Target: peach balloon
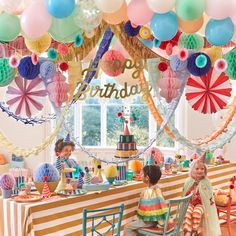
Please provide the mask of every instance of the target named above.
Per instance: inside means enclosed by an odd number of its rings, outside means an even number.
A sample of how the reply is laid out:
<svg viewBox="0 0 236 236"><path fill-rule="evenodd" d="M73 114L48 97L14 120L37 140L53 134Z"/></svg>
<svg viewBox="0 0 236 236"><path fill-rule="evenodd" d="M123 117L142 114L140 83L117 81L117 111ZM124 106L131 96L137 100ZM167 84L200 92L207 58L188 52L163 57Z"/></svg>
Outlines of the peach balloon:
<svg viewBox="0 0 236 236"><path fill-rule="evenodd" d="M128 20L127 13L127 5L125 0L124 2L119 10L113 13L103 13L103 20L110 24L114 24L112 25L118 24L124 21L127 21Z"/></svg>
<svg viewBox="0 0 236 236"><path fill-rule="evenodd" d="M185 33L189 33L189 34L197 32L202 26L204 21L204 20L203 16L199 17L198 19L190 21L186 21L180 18L178 18L179 29L183 32Z"/></svg>

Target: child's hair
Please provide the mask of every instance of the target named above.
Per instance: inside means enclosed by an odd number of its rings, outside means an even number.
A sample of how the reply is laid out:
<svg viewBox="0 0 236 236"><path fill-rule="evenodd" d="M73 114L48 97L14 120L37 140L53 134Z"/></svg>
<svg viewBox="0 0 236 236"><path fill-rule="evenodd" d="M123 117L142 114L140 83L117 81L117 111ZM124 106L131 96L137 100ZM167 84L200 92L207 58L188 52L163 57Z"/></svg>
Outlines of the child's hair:
<svg viewBox="0 0 236 236"><path fill-rule="evenodd" d="M192 178L193 172L192 174L193 170L197 164L202 163L204 165L205 173L205 177L207 174L207 167L203 160L201 158L197 158L199 159L194 160L191 165L190 170L190 175Z"/></svg>
<svg viewBox="0 0 236 236"><path fill-rule="evenodd" d="M143 173L145 177L148 176L149 178L150 183L153 185L157 184L157 183L161 177L162 173L159 166L155 165L145 165L143 169Z"/></svg>
<svg viewBox="0 0 236 236"><path fill-rule="evenodd" d="M58 152L60 153L65 146L71 146L72 148L72 150L73 152L75 148L75 144L71 141L69 142L65 142L64 139L60 139L55 143L55 147L54 150L57 154Z"/></svg>

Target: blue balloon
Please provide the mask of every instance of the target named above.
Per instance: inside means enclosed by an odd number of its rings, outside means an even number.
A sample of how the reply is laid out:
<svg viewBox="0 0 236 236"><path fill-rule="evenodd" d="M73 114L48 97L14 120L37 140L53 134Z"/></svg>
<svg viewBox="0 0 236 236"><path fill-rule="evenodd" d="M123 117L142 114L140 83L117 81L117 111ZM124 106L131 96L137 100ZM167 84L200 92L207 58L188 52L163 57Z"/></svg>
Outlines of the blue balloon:
<svg viewBox="0 0 236 236"><path fill-rule="evenodd" d="M71 15L75 7L75 0L46 0L47 9L50 14L56 18L63 18L67 17Z"/></svg>
<svg viewBox="0 0 236 236"><path fill-rule="evenodd" d="M162 14L154 14L154 15L151 21L150 27L152 32L155 37L161 41L167 41L172 39L176 34L178 30L178 22L176 14L172 11L169 11L169 12Z"/></svg>
<svg viewBox="0 0 236 236"><path fill-rule="evenodd" d="M221 20L217 20L213 19L209 20L206 26L205 31L205 35L208 42L213 45L218 46L222 46L228 43L232 38L234 34L234 25L229 17L226 18Z"/></svg>

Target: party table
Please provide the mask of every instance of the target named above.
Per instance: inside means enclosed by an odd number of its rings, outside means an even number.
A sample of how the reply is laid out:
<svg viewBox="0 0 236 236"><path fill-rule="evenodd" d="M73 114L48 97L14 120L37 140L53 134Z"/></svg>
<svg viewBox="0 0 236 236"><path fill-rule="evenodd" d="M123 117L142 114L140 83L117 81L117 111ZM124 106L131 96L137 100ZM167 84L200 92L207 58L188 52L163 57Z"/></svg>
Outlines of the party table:
<svg viewBox="0 0 236 236"><path fill-rule="evenodd" d="M69 236L76 235L82 235L82 212L84 208L95 209L114 206L124 203L125 207L122 222L122 231L125 224L131 221L135 214L140 193L146 186L141 182L132 181L127 185L119 186L115 186L106 191L96 192L90 192L84 195L66 198L61 198L57 197L50 200L32 203L17 203L11 199L0 200L3 201L3 218L4 222L0 222L0 229L4 229L4 236L37 235L58 235L56 236L65 235ZM229 184L229 180L236 172L236 163L232 163L208 168L208 175L214 187L227 188ZM188 173L181 173L177 175L162 177L159 183L164 195L168 199L178 197L182 195L182 188L186 178L188 177ZM108 227L101 224L101 228ZM0 218L2 213L0 208Z"/></svg>

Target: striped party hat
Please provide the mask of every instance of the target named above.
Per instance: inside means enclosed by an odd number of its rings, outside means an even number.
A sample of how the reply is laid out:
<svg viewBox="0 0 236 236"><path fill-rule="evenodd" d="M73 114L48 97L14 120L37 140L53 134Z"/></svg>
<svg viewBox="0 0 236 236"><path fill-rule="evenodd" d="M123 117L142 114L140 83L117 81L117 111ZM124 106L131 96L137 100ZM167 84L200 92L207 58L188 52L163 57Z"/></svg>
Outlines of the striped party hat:
<svg viewBox="0 0 236 236"><path fill-rule="evenodd" d="M70 134L68 133L66 137L65 137L63 141L67 143L71 142L70 138Z"/></svg>

